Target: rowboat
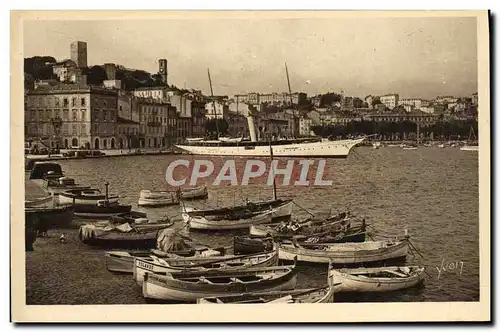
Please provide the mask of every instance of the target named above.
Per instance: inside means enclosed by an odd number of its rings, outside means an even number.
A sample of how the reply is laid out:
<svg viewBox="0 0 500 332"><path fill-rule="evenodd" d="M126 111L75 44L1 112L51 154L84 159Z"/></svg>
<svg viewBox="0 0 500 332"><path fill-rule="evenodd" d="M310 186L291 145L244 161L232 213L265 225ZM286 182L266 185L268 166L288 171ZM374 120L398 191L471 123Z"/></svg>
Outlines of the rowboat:
<svg viewBox="0 0 500 332"><path fill-rule="evenodd" d="M274 200L261 201L253 202L249 202L244 205L212 209L199 209L183 206L181 212L194 216L212 217L232 215L235 216L251 212L255 213L259 212L263 212L267 210L273 210L271 217L273 221L284 219L289 219L292 213L293 203L292 199L278 199Z"/></svg>
<svg viewBox="0 0 500 332"><path fill-rule="evenodd" d="M100 189L79 189L74 189L63 191L59 193L59 204L64 205L70 204L77 205L97 205L98 201L106 200L110 203L117 203L119 197L116 195L106 195L101 192Z"/></svg>
<svg viewBox="0 0 500 332"><path fill-rule="evenodd" d="M50 195L49 196L34 198L30 200L25 200L25 207L42 207L46 206L53 205L53 197L54 196Z"/></svg>
<svg viewBox="0 0 500 332"><path fill-rule="evenodd" d="M239 256L232 255L213 257L191 257L169 258L161 258L153 256L140 258L135 259L133 274L134 280L141 287L146 273L155 273L159 274L180 272L189 271L207 271L207 274L214 270L225 270L230 271L239 269L244 270L254 267L265 267L278 265L278 252L277 246L273 251L265 253Z"/></svg>
<svg viewBox="0 0 500 332"><path fill-rule="evenodd" d="M68 177L62 176L59 174L54 174L53 172L49 172L46 176L44 186L48 192L54 195L58 195L62 192L70 190L83 190L85 191L92 190L90 186L76 184L74 179Z"/></svg>
<svg viewBox="0 0 500 332"><path fill-rule="evenodd" d="M238 295L201 298L197 299L197 304L269 304L284 303L288 304L295 303L333 303L334 295L333 287L328 286L321 288L297 289L293 290L250 293L245 293Z"/></svg>
<svg viewBox="0 0 500 332"><path fill-rule="evenodd" d="M122 215L131 212L132 206L130 205L119 204L118 202L113 203L109 203L104 200L103 201L99 201L95 204L91 204L85 205L81 204L73 205L75 212L75 216L82 218L105 219L110 217Z"/></svg>
<svg viewBox="0 0 500 332"><path fill-rule="evenodd" d="M84 243L88 245L110 248L154 248L156 245L157 233L162 229L173 226L173 221L164 218L161 222L149 225L144 225L127 222L118 224L114 224L111 219L108 223L98 224L88 224L80 226L79 233L79 239Z"/></svg>
<svg viewBox="0 0 500 332"><path fill-rule="evenodd" d="M233 240L233 252L236 254L249 254L269 251L273 249L274 244L272 238L264 238L248 236L235 236Z"/></svg>
<svg viewBox="0 0 500 332"><path fill-rule="evenodd" d="M198 304L263 304L284 303L288 304L295 303L334 303L334 288L337 284L333 277L331 265L328 270L328 282L326 287L303 289L299 289L280 291L259 292L253 293L243 293L238 295L200 298L197 301Z"/></svg>
<svg viewBox="0 0 500 332"><path fill-rule="evenodd" d="M141 190L138 202L138 206L160 207L161 206L176 205L180 203L175 193L173 192L153 192L149 190Z"/></svg>
<svg viewBox="0 0 500 332"><path fill-rule="evenodd" d="M258 267L225 271L221 270L187 271L176 273L166 273L162 274L154 273L146 273L144 277L142 288L144 297L149 299L190 302L195 302L198 298L211 297L216 297L224 295L236 295L247 292L263 292L281 290L289 290L295 288L297 281L297 276L298 270L295 264L290 266Z"/></svg>
<svg viewBox="0 0 500 332"><path fill-rule="evenodd" d="M425 267L419 266L394 266L390 267L364 268L332 270L335 280L339 284L335 286L335 292L385 292L403 289L412 287L422 282L424 278Z"/></svg>
<svg viewBox="0 0 500 332"><path fill-rule="evenodd" d="M402 240L395 240L373 241L354 243L316 243L312 244L282 243L279 246L279 258L283 260L291 260L296 256L299 261L318 263L327 263L331 261L334 264L353 264L375 262L383 261L396 258L404 257L408 254L409 238L407 236Z"/></svg>
<svg viewBox="0 0 500 332"><path fill-rule="evenodd" d="M180 190L180 198L183 199L196 199L207 198L208 196L208 190L206 186L198 186L200 187L188 188L184 188Z"/></svg>
<svg viewBox="0 0 500 332"><path fill-rule="evenodd" d="M275 210L268 210L263 212L250 212L239 214L234 214L211 216L194 216L189 214L188 212L182 213L183 221L189 225L191 229L206 230L223 230L246 229L252 224L261 224L270 223L272 220L272 215Z"/></svg>
<svg viewBox="0 0 500 332"><path fill-rule="evenodd" d="M173 256L179 257L193 257L191 256L204 257L219 256L225 254L225 248L217 248L211 249L204 246L194 246L179 250L174 250L167 253L163 251L155 249L144 251L110 251L105 254L105 264L107 269L112 272L128 273L132 274L134 271L134 262L135 258L152 257L150 256L169 258Z"/></svg>
<svg viewBox="0 0 500 332"><path fill-rule="evenodd" d="M54 207L26 207L25 210L26 223L33 225L33 228L41 232L45 232L49 229L58 228L67 228L71 223L73 218L74 212L74 208L71 206L58 206Z"/></svg>

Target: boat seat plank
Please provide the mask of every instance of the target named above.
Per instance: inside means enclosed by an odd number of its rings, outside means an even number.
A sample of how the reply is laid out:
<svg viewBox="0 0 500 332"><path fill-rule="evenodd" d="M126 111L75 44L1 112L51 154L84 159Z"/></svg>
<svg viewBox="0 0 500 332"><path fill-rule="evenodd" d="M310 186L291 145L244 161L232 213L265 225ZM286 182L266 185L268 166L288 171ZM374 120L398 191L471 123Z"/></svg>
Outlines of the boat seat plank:
<svg viewBox="0 0 500 332"><path fill-rule="evenodd" d="M394 274L401 277L406 278L410 276L408 275L404 275L406 274L401 273L391 270L384 270L384 272L386 272Z"/></svg>

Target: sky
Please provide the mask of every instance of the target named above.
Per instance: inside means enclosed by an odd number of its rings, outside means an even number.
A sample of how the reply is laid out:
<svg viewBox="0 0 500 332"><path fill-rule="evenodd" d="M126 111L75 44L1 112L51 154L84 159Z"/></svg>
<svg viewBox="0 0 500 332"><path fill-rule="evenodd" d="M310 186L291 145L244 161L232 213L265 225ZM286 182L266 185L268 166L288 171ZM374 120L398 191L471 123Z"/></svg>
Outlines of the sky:
<svg viewBox="0 0 500 332"><path fill-rule="evenodd" d="M26 21L24 27L24 57L48 55L60 60L70 57L70 42L78 40L88 42L88 66L109 63L120 64L128 68L141 69L154 73L158 70L158 58L168 59L169 83L181 87L200 89L209 94L209 85L207 73L209 67L215 96L253 93L288 92L284 63L287 62L292 92L303 91L310 96L322 93L344 91L344 95L361 97L399 92L400 98L417 98L432 99L440 95L468 96L477 91L477 40L476 19L472 17L393 17L380 18L216 19L109 20L82 21L40 20Z"/></svg>

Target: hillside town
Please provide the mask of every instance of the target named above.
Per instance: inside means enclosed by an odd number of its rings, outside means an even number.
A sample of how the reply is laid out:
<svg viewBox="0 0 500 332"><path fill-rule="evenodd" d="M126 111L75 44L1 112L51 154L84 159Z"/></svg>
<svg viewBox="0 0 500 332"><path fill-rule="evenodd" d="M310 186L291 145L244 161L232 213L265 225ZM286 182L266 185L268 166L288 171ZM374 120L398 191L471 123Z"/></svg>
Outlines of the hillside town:
<svg viewBox="0 0 500 332"><path fill-rule="evenodd" d="M380 96L369 95L361 98L340 93L327 92L312 97L302 92L249 93L230 96L209 95L195 89L180 89L168 82L168 59L158 59L158 72L150 76L147 84L130 84L121 73L125 67L111 63L89 68L87 62L87 42L75 41L70 45L70 58L53 63L48 62L43 64L50 72L25 84L25 141L28 148L35 146L59 149L79 148L100 150L105 149L168 149L188 138L213 136L248 137L247 116L252 113L260 140L317 136L377 135L380 140L395 140L413 138L428 140L465 138L472 124L477 128L478 106L478 93L467 96L438 96L433 100L425 100L416 96L402 97L396 91ZM102 72L96 75L98 68Z"/></svg>

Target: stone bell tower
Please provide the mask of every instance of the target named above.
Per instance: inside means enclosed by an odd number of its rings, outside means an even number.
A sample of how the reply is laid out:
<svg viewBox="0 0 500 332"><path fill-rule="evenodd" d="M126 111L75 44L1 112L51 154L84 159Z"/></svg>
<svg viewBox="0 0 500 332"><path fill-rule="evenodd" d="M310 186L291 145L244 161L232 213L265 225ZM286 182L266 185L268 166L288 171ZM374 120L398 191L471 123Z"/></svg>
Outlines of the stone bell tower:
<svg viewBox="0 0 500 332"><path fill-rule="evenodd" d="M160 74L162 83L165 85L168 85L168 77L167 60L165 59L159 59L159 68L158 73Z"/></svg>

